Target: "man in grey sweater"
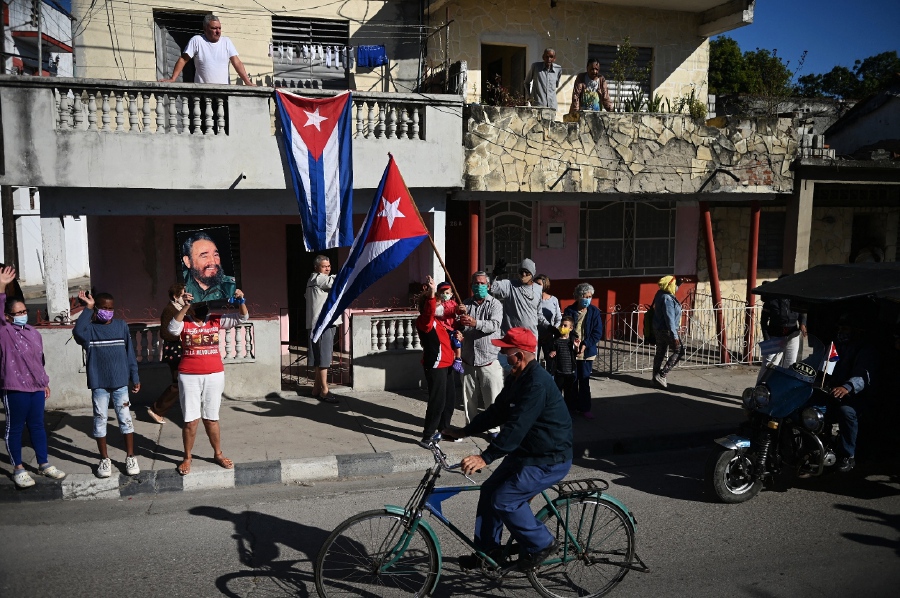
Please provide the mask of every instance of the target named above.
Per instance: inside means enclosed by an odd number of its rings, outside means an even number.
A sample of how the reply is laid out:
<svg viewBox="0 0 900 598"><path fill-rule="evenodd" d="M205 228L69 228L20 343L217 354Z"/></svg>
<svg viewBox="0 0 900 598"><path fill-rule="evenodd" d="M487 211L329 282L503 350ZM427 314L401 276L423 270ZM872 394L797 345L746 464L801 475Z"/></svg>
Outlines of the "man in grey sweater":
<svg viewBox="0 0 900 598"><path fill-rule="evenodd" d="M518 280L496 280L505 265L502 259L495 267L493 273L495 279L491 287L491 294L503 304L503 314L502 329L504 333L512 328L521 327L528 329L538 338L538 324L549 325L540 310L543 288L541 284L533 282L536 269L535 263L527 257L520 264Z"/></svg>

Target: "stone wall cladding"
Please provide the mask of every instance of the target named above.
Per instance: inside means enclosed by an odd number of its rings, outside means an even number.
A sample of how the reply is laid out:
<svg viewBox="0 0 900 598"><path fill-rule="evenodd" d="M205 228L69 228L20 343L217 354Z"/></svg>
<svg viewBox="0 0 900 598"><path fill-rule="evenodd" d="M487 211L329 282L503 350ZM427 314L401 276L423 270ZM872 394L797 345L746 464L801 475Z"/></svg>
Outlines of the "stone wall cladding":
<svg viewBox="0 0 900 598"><path fill-rule="evenodd" d="M678 194L696 193L716 168L728 169L738 177L739 182L724 174L717 175L703 188L704 192L789 192L793 185L789 166L799 147L791 119L732 120L720 128L696 122L687 115L636 113L582 113L577 123L554 122L554 111L531 108L505 108L473 104L467 107L465 142L465 189L472 191L493 191Z"/></svg>

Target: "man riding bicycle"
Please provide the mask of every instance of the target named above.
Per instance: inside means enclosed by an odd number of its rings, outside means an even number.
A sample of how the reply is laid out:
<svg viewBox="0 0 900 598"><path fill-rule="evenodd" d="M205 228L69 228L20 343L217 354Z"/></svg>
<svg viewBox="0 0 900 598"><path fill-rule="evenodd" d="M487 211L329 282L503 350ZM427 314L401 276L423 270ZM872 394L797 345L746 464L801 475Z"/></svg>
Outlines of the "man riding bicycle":
<svg viewBox="0 0 900 598"><path fill-rule="evenodd" d="M553 535L532 513L529 502L534 496L560 482L569 472L573 456L572 422L564 401L553 379L535 360L538 339L526 328L511 328L503 338L491 340L508 359L512 370L494 403L463 428L449 428L442 435L448 439L460 438L501 426L501 431L480 455L471 455L462 460L463 473L470 474L503 457L503 461L482 486L477 508L474 537L476 547L492 556L500 552L503 526L506 526L523 551L518 561L521 569L536 567L556 551L557 543ZM482 562L476 554L460 557L462 569L479 568Z"/></svg>

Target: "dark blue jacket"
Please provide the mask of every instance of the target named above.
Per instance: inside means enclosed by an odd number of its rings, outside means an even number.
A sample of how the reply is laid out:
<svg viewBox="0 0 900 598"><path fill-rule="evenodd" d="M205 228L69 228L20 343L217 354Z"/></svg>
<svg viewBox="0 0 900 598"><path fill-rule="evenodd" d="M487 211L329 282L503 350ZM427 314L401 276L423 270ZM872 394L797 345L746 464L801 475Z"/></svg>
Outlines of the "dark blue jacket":
<svg viewBox="0 0 900 598"><path fill-rule="evenodd" d="M603 313L596 307L589 304L587 310L583 324L583 336L580 340L585 349L583 353L584 357L592 357L597 355L598 351L598 344L602 338L603 334ZM577 325L579 314L579 309L574 305L565 308L564 316L571 316Z"/></svg>

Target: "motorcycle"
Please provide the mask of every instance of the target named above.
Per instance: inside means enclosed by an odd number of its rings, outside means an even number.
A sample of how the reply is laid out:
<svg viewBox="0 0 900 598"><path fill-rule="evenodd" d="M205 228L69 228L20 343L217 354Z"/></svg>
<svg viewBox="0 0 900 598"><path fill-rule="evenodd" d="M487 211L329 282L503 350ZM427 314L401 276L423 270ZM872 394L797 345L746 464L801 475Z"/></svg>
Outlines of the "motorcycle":
<svg viewBox="0 0 900 598"><path fill-rule="evenodd" d="M825 362L824 345L811 335L807 338L814 350L810 356L786 368L768 365L757 386L743 391L742 402L748 418L738 432L715 440L717 446L708 458L705 478L708 488L721 501L727 503L742 503L755 497L765 485L794 476L804 478L821 475L838 461L834 447L839 445L838 426L829 415L829 405L834 405L829 389L823 385L824 373L820 370Z"/></svg>

